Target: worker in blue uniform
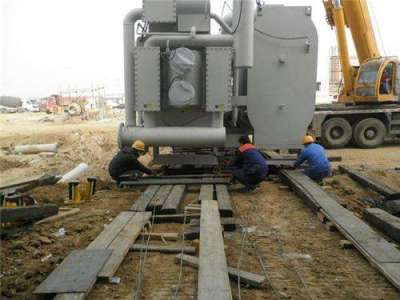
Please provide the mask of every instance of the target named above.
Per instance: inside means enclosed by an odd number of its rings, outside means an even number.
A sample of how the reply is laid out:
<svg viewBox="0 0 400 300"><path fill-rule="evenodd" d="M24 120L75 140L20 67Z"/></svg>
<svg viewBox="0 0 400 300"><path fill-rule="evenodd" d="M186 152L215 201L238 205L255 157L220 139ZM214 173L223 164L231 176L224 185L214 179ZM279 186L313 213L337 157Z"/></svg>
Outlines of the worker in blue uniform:
<svg viewBox="0 0 400 300"><path fill-rule="evenodd" d="M257 185L261 182L267 177L268 173L268 166L266 161L262 155L259 151L250 141L249 136L242 136L239 139L240 148L239 146L239 155L236 159L232 165L234 170L232 171L233 177L233 182L237 181L245 186L246 191L252 191L256 189Z"/></svg>
<svg viewBox="0 0 400 300"><path fill-rule="evenodd" d="M321 183L323 179L331 175L331 165L326 155L325 149L321 145L317 144L312 136L308 135L304 137L303 143L305 148L303 149L294 165L295 169L305 162L307 162L308 166L305 171L305 174L316 182Z"/></svg>

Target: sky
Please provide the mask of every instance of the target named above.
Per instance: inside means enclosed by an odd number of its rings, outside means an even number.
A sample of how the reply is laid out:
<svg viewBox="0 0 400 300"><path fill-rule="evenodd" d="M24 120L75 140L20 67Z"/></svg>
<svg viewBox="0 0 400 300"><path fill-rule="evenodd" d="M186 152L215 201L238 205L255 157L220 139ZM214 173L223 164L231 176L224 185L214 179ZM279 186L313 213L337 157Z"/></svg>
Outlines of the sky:
<svg viewBox="0 0 400 300"><path fill-rule="evenodd" d="M122 21L127 12L136 7L141 7L142 0L0 0L0 95L10 95L25 98L46 96L68 90L104 86L107 93L123 93L123 64ZM400 0L368 0L379 45L384 55L400 56L400 43L396 23L400 6ZM313 6L313 19L319 34L319 57L318 80L322 82L322 90L318 97L327 97L328 91L330 47L336 45L335 35L326 22L322 0L264 0L265 4L308 5ZM212 10L220 15L225 0L211 0Z"/></svg>

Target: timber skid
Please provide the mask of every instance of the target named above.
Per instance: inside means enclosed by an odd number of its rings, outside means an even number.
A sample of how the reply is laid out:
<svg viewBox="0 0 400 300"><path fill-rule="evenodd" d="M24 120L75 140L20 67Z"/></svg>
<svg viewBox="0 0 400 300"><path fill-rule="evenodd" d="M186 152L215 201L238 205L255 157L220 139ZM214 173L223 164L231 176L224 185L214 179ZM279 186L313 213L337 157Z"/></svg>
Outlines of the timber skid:
<svg viewBox="0 0 400 300"><path fill-rule="evenodd" d="M224 240L226 232L240 230L246 232L243 222L236 216L229 191L230 176L226 173L197 173L185 174L181 169L173 175L167 174L155 177L146 177L139 180L122 182L123 187L132 188L142 187L142 193L128 210L120 213L86 249L72 252L34 292L40 295L56 294L56 299L85 299L98 278L112 282L116 272L129 251L139 252L141 261L145 259L147 252L176 253L175 262L180 266L178 284L174 286L174 296L178 295L181 285L183 268L186 266L198 269L197 292L197 299L203 300L232 299L231 280L238 281L255 288L263 288L267 284L273 287L264 264L262 255L256 252L265 274L246 272L237 267L228 265L225 250ZM343 247L354 247L380 272L400 291L400 250L393 244L383 238L363 221L340 204L337 199L326 193L322 188L299 171L280 170L279 176L317 215L330 231L337 230L347 239L343 241ZM384 211L374 208L365 211L365 219L396 241L400 240L400 226L397 218ZM182 233L167 233L153 232L153 224L172 223L182 224ZM140 295L143 283L144 263L138 270L138 281L134 290ZM150 240L157 240L175 242L174 245L151 244ZM383 188L382 192L397 196L397 192ZM197 195L188 201L186 197L187 192ZM368 181L372 189L383 187ZM87 268L87 272L83 274L77 265ZM188 245L187 240L192 240L196 244ZM80 285L74 284L78 278Z"/></svg>

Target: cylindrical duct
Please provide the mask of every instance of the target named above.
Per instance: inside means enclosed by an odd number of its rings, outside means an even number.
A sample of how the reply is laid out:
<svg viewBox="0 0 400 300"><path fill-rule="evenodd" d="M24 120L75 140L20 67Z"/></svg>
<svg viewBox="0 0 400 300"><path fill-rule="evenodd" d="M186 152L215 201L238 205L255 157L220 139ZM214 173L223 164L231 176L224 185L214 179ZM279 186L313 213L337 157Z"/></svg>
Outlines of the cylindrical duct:
<svg viewBox="0 0 400 300"><path fill-rule="evenodd" d="M151 128L129 127L121 126L119 134L119 146L131 145L136 140L141 140L146 144L153 146L168 146L191 147L222 147L225 143L226 133L225 128L195 127L155 127Z"/></svg>
<svg viewBox="0 0 400 300"><path fill-rule="evenodd" d="M176 48L179 47L197 48L210 47L231 47L233 43L233 37L230 35L210 35L196 35L195 37L189 36L181 36L177 35L165 36L152 36L144 43L144 47L166 47L168 42L170 47Z"/></svg>
<svg viewBox="0 0 400 300"><path fill-rule="evenodd" d="M253 0L234 0L234 8L233 27L235 56L235 60L234 64L236 68L249 68L253 67L254 59L254 30L255 8Z"/></svg>
<svg viewBox="0 0 400 300"><path fill-rule="evenodd" d="M135 23L142 18L143 10L142 8L137 8L128 13L124 20L124 62L125 91L125 108L126 122L128 126L136 126L135 100L134 73L134 59L132 51L136 45L135 30Z"/></svg>

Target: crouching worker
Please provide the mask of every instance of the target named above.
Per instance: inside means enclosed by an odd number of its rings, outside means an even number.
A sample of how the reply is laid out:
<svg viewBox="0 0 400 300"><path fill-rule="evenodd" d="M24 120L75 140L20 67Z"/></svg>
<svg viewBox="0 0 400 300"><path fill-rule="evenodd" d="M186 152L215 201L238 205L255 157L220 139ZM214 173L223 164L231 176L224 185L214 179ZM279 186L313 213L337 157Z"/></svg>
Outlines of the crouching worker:
<svg viewBox="0 0 400 300"><path fill-rule="evenodd" d="M112 178L119 183L122 176L126 179L136 179L144 174L143 173L150 175L154 175L156 172L146 167L139 162L138 158L145 154L145 144L141 141L138 140L133 143L132 147L125 146L114 156L109 165L109 173Z"/></svg>
<svg viewBox="0 0 400 300"><path fill-rule="evenodd" d="M252 145L248 136L243 136L239 138L240 147L239 150L240 153L233 164L234 168L232 172L233 176L233 182L237 181L244 185L247 191L252 191L256 189L256 186L266 178L268 174L268 166L265 160L262 155L256 147L253 144Z"/></svg>
<svg viewBox="0 0 400 300"><path fill-rule="evenodd" d="M331 175L331 165L326 155L325 149L320 145L316 144L314 138L311 136L305 136L303 142L305 148L303 149L294 165L295 169L305 162L308 162L308 166L306 170L305 169L305 174L313 180L321 184L323 183L323 179Z"/></svg>

